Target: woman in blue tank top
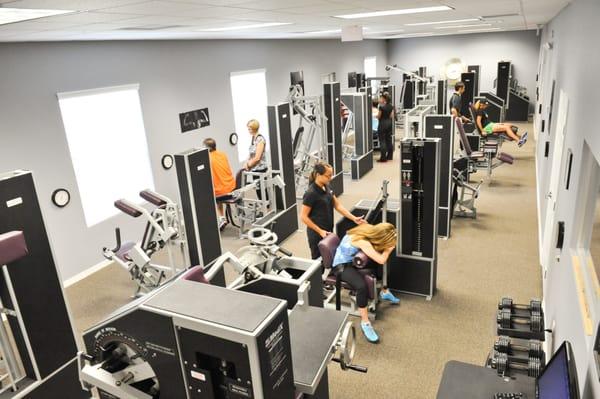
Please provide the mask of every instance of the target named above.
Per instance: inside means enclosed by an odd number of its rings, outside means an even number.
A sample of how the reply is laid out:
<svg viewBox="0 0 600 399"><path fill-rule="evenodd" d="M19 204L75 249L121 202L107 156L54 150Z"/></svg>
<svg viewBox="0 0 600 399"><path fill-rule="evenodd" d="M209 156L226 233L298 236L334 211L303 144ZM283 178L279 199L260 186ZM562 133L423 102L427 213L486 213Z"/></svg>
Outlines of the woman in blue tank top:
<svg viewBox="0 0 600 399"><path fill-rule="evenodd" d="M361 251L377 264L377 271L381 270L380 266L384 264L396 246L397 234L395 227L389 223L380 223L376 225L362 224L347 231L336 251L333 262L333 269L336 274L341 274L341 279L353 287L356 292L356 300L361 318L361 328L368 342L376 343L379 339L368 318L368 288L363 276L352 264L354 256ZM394 304L398 304L399 300L384 286L380 295L380 299L389 301Z"/></svg>

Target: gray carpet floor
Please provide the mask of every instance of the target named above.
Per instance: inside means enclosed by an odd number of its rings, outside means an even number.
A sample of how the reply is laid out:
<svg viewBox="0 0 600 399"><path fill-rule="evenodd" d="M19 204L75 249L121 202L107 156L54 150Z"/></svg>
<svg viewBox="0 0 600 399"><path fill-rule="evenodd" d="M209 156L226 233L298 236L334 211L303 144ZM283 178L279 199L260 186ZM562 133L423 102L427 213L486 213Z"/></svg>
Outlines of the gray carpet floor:
<svg viewBox="0 0 600 399"><path fill-rule="evenodd" d="M453 219L451 239L439 240L437 292L430 302L418 296L402 295L400 306L382 304L374 325L381 338L380 344L370 344L359 334L355 363L369 367L367 374L341 370L335 362L329 366L330 396L335 399L372 398L435 398L445 363L453 359L482 365L495 338L495 311L500 297L510 295L518 302L528 302L531 297L540 297L542 292L538 258L534 149L535 145L530 134L530 142L520 149L514 143L505 143L503 150L515 156L515 163L495 169L491 181L481 172L471 177L475 182L485 178L477 204L478 219ZM126 272L114 264L67 288L66 292L77 330L81 332L129 301L133 286ZM397 150L394 161L375 165L374 169L360 181L345 180L345 193L339 198L348 209L362 198L374 199L384 178L391 180L391 198L399 198L399 167ZM304 226L283 244L297 256L309 256ZM245 244L229 226L222 234L223 248L233 251ZM531 125L523 124L522 129L531 130Z"/></svg>

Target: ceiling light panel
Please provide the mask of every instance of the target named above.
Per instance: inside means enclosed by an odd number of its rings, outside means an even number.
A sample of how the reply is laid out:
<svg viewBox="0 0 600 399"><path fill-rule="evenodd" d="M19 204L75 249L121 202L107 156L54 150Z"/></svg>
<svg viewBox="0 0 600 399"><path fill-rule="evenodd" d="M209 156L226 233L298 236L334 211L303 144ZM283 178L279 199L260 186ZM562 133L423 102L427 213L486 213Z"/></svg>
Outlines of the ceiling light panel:
<svg viewBox="0 0 600 399"><path fill-rule="evenodd" d="M477 18L468 18L470 19L449 20L435 21L431 22L427 22L411 23L405 24L405 26L424 26L428 25L445 24L458 23L479 21L481 19Z"/></svg>
<svg viewBox="0 0 600 399"><path fill-rule="evenodd" d="M434 6L432 7L425 7L405 9L390 10L369 12L350 14L340 15L334 16L335 18L350 19L369 18L390 16L411 14L415 14L431 12L449 11L454 9L447 6Z"/></svg>
<svg viewBox="0 0 600 399"><path fill-rule="evenodd" d="M0 25L13 23L58 15L61 15L76 12L71 10L40 9L32 9L10 8L6 8L2 7L0 10Z"/></svg>
<svg viewBox="0 0 600 399"><path fill-rule="evenodd" d="M438 30L447 29L466 28L479 27L488 27L493 25L491 24L487 23L489 24L475 24L459 25L443 26L435 27L434 29Z"/></svg>
<svg viewBox="0 0 600 399"><path fill-rule="evenodd" d="M225 27L197 30L200 32L219 32L232 31L252 29L257 29L261 28L278 26L287 25L293 24L289 22L270 22L268 23L261 23L257 24L241 25Z"/></svg>
<svg viewBox="0 0 600 399"><path fill-rule="evenodd" d="M462 33L483 32L500 31L504 29L500 28L484 28L482 29L474 29L460 30L457 32Z"/></svg>

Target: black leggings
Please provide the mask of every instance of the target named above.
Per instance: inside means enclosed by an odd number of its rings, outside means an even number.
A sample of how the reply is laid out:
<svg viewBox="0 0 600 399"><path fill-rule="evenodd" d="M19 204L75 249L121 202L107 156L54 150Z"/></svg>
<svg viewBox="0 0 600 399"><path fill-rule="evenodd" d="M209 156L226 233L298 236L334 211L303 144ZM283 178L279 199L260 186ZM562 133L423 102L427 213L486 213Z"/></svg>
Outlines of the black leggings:
<svg viewBox="0 0 600 399"><path fill-rule="evenodd" d="M386 132L378 132L379 139L380 143L380 160L393 160L393 155L394 149L392 131Z"/></svg>
<svg viewBox="0 0 600 399"><path fill-rule="evenodd" d="M356 292L356 303L359 308L367 308L369 291L367 284L363 275L359 271L359 270L350 263L348 263L344 265L344 269L341 274L341 280L349 284ZM382 277L382 266L377 265L369 269L374 273L379 281Z"/></svg>

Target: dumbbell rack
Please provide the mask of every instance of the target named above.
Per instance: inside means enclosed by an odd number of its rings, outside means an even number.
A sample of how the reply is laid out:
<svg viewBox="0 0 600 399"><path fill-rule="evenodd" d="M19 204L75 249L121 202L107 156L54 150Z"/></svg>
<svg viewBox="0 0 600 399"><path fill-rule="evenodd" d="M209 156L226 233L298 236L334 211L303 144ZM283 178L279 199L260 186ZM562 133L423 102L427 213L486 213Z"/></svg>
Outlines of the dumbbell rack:
<svg viewBox="0 0 600 399"><path fill-rule="evenodd" d="M544 340L544 316L540 301L534 299L527 305L513 304L512 299L504 297L498 304L497 317L497 332L499 336L496 340L493 347L486 360L486 366L495 369L500 376L509 376L513 373L525 374L531 377L538 377L545 366L546 358L542 344Z"/></svg>

